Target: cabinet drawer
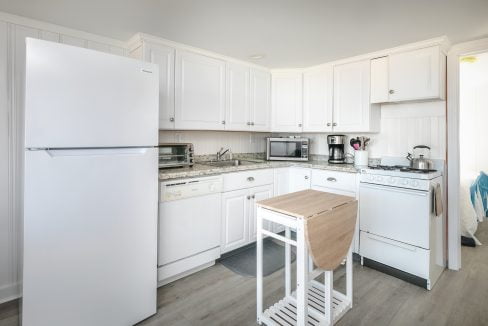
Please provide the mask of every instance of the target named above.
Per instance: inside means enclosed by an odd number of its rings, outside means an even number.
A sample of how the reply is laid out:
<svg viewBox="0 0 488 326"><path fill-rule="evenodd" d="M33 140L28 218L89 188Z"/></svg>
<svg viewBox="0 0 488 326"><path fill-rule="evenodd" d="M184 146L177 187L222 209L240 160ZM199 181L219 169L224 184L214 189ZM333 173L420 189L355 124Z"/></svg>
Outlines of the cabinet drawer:
<svg viewBox="0 0 488 326"><path fill-rule="evenodd" d="M253 170L241 172L234 173L224 174L224 192L229 191L248 188L258 186L269 184L273 184L273 169L261 169L259 170Z"/></svg>
<svg viewBox="0 0 488 326"><path fill-rule="evenodd" d="M351 192L356 192L356 174L354 173L331 171L312 169L312 187L315 186L341 190Z"/></svg>
<svg viewBox="0 0 488 326"><path fill-rule="evenodd" d="M429 250L424 249L389 239L378 236L373 234L360 231L360 255L373 260L395 268L408 273L427 279L429 278Z"/></svg>

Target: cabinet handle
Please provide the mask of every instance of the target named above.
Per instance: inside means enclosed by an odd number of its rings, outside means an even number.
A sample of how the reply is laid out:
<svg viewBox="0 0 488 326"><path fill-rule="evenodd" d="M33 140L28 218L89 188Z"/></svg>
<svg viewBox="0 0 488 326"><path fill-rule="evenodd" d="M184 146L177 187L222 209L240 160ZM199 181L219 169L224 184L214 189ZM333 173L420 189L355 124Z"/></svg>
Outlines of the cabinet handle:
<svg viewBox="0 0 488 326"><path fill-rule="evenodd" d="M222 120L221 124L222 123L224 126L225 124L225 120Z"/></svg>
<svg viewBox="0 0 488 326"><path fill-rule="evenodd" d="M331 125L336 126L337 126L337 123L334 123Z"/></svg>
<svg viewBox="0 0 488 326"><path fill-rule="evenodd" d="M254 181L255 180L254 177L249 177L246 179L250 182Z"/></svg>
<svg viewBox="0 0 488 326"><path fill-rule="evenodd" d="M303 177L307 180L308 178L309 180L309 176L308 176Z"/></svg>
<svg viewBox="0 0 488 326"><path fill-rule="evenodd" d="M327 126L330 127L331 125L331 123L327 123Z"/></svg>
<svg viewBox="0 0 488 326"><path fill-rule="evenodd" d="M169 118L170 123L171 122L174 122L175 121L174 117L173 117Z"/></svg>
<svg viewBox="0 0 488 326"><path fill-rule="evenodd" d="M393 94L396 92L393 90L389 90L389 94Z"/></svg>
<svg viewBox="0 0 488 326"><path fill-rule="evenodd" d="M333 177L329 177L328 176L327 181L332 182L336 182L337 180L337 179Z"/></svg>
<svg viewBox="0 0 488 326"><path fill-rule="evenodd" d="M251 198L250 194L249 196L248 194L247 199L250 200Z"/></svg>

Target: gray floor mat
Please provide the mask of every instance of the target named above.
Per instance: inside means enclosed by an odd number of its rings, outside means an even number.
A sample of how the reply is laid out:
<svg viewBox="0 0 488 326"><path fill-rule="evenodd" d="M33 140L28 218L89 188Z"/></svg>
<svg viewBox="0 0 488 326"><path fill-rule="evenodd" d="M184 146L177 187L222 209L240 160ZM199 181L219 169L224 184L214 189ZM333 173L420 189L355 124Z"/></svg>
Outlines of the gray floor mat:
<svg viewBox="0 0 488 326"><path fill-rule="evenodd" d="M219 262L235 273L248 277L256 277L256 244L234 254L221 260ZM284 267L285 259L284 246L282 246L269 239L265 239L263 242L263 275L266 276L271 274L279 270ZM296 257L292 249L291 257L293 262Z"/></svg>

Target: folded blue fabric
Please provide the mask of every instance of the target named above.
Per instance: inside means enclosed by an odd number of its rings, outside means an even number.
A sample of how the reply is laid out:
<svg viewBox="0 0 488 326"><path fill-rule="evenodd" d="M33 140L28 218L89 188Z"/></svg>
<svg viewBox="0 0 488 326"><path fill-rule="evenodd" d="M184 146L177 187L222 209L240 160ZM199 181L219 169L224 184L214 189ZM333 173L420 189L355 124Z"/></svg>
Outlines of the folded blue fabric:
<svg viewBox="0 0 488 326"><path fill-rule="evenodd" d="M481 171L479 175L471 186L470 191L471 201L474 207L475 201L475 195L478 190L479 190L482 200L484 212L484 216L488 218L488 199L487 201L488 193L488 176L485 172Z"/></svg>

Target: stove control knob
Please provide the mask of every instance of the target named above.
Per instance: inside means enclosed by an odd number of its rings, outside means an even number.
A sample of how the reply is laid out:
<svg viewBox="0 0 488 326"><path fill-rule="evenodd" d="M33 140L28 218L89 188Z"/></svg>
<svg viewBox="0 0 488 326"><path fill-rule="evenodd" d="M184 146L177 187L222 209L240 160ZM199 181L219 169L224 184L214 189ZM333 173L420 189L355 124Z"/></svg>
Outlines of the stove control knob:
<svg viewBox="0 0 488 326"><path fill-rule="evenodd" d="M390 184L394 184L396 180L394 179L396 178L391 177L389 178L388 179L388 183Z"/></svg>
<svg viewBox="0 0 488 326"><path fill-rule="evenodd" d="M383 181L383 177L379 176L378 175L377 180L378 182L382 182Z"/></svg>
<svg viewBox="0 0 488 326"><path fill-rule="evenodd" d="M417 187L419 186L419 182L417 180L413 180L412 182L412 186Z"/></svg>
<svg viewBox="0 0 488 326"><path fill-rule="evenodd" d="M408 185L408 180L404 179L402 182L403 185Z"/></svg>

